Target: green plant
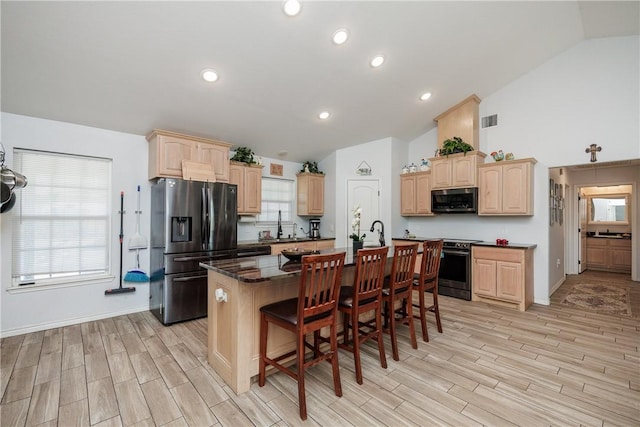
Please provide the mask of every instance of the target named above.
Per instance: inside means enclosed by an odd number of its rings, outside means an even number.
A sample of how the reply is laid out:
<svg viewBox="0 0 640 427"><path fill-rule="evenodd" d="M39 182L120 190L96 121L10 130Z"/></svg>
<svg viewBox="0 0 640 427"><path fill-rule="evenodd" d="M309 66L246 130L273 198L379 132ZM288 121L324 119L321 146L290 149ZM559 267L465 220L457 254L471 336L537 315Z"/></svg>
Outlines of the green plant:
<svg viewBox="0 0 640 427"><path fill-rule="evenodd" d="M439 152L440 155L447 155L462 152L466 154L466 152L475 150L472 146L464 142L461 137L453 136L455 137L443 141L443 145Z"/></svg>
<svg viewBox="0 0 640 427"><path fill-rule="evenodd" d="M318 169L318 167L317 162L313 161L305 161L302 165L300 172L308 172L315 173L324 174L323 172Z"/></svg>
<svg viewBox="0 0 640 427"><path fill-rule="evenodd" d="M248 164L252 164L257 163L254 157L254 153L251 148L245 147L238 147L235 152L234 156L230 160L234 161L241 162Z"/></svg>
<svg viewBox="0 0 640 427"><path fill-rule="evenodd" d="M360 228L361 214L362 210L360 206L356 205L351 212L353 213L352 226L353 233L349 234L349 238L355 242L364 241L366 234L360 235Z"/></svg>

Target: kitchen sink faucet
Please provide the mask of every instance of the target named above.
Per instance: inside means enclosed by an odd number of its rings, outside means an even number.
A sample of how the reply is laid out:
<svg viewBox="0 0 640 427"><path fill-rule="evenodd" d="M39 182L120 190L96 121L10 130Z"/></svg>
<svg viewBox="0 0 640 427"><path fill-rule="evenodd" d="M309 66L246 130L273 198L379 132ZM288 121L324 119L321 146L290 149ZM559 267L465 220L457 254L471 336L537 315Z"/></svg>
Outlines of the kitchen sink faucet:
<svg viewBox="0 0 640 427"><path fill-rule="evenodd" d="M384 226L383 222L379 220L374 220L371 226L370 232L373 232L375 224L378 223L380 224L379 236L379 240L380 246L385 246L384 230Z"/></svg>
<svg viewBox="0 0 640 427"><path fill-rule="evenodd" d="M282 237L283 233L282 227L281 216L281 210L279 210L278 213L277 232L277 240L278 240Z"/></svg>

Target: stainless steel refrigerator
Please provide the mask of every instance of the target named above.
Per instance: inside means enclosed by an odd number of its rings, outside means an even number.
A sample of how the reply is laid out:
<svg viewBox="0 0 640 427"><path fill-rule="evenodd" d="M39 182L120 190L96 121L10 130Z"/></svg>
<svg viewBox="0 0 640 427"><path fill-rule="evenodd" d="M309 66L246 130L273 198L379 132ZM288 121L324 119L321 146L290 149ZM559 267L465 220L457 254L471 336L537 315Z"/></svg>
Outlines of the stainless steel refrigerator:
<svg viewBox="0 0 640 427"><path fill-rule="evenodd" d="M151 192L150 285L150 311L165 325L181 321L207 316L207 271L198 265L201 262L209 260L235 258L237 254L237 185L222 183L209 183L168 178L161 178L152 184Z"/></svg>

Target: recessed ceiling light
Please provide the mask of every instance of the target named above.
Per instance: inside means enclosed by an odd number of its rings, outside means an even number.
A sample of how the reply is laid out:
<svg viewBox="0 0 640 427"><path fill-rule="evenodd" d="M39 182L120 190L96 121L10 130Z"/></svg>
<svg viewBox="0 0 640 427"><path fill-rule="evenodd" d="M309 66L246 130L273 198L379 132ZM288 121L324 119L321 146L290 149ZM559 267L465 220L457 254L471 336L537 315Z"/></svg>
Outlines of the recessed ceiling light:
<svg viewBox="0 0 640 427"><path fill-rule="evenodd" d="M213 82L217 81L219 77L217 72L215 70L209 69L206 69L202 70L201 75L204 80L208 82Z"/></svg>
<svg viewBox="0 0 640 427"><path fill-rule="evenodd" d="M380 54L381 55L377 55L371 60L370 65L375 68L379 67L380 66L384 63L385 59L385 57L384 56Z"/></svg>
<svg viewBox="0 0 640 427"><path fill-rule="evenodd" d="M424 101L429 99L431 97L431 93L430 92L426 92L428 93L425 93L420 96L420 100Z"/></svg>
<svg viewBox="0 0 640 427"><path fill-rule="evenodd" d="M323 111L318 114L318 118L322 120L325 120L329 118L330 117L330 113L327 111Z"/></svg>
<svg viewBox="0 0 640 427"><path fill-rule="evenodd" d="M333 40L334 44L339 45L340 45L346 42L349 36L349 34L348 30L344 29L339 29L334 32L332 40Z"/></svg>
<svg viewBox="0 0 640 427"><path fill-rule="evenodd" d="M283 10L286 15L291 16L295 16L300 13L301 9L301 4L299 0L285 0L283 4Z"/></svg>

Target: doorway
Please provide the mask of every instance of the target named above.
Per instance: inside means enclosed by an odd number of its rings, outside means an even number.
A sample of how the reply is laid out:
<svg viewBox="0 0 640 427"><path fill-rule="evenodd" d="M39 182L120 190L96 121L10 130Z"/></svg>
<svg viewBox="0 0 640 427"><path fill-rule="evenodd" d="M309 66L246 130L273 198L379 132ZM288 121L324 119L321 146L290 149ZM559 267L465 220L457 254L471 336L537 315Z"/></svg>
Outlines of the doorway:
<svg viewBox="0 0 640 427"><path fill-rule="evenodd" d="M378 234L375 232L371 233L369 230L373 220L380 219L380 199L379 180L375 179L353 179L347 181L347 213L346 228L344 236L348 236L355 231L352 230L353 210L357 205L361 208L360 229L360 235L365 234L364 246L378 246ZM351 245L351 241L347 240L347 247Z"/></svg>
<svg viewBox="0 0 640 427"><path fill-rule="evenodd" d="M564 180L566 192L566 211L563 243L565 260L564 267L564 275L576 275L585 270L583 263L588 262L585 258L588 249L581 244L586 242L587 232L581 236L580 230L594 233L593 224L589 225L585 219L588 208L588 194L584 201L582 218L578 196L583 188L627 185L629 196L629 222L626 229L617 225L613 227L601 226L598 230L606 232L607 228L612 232L627 232L631 234L631 280L640 281L640 266L637 261L640 255L638 248L639 237L637 233L640 223L639 194L638 167L640 163L639 159L604 163L569 166L549 169L550 173L562 175L564 169Z"/></svg>

